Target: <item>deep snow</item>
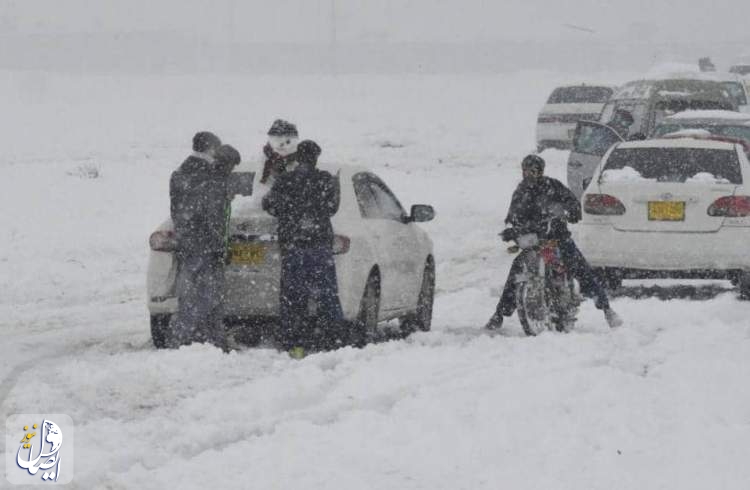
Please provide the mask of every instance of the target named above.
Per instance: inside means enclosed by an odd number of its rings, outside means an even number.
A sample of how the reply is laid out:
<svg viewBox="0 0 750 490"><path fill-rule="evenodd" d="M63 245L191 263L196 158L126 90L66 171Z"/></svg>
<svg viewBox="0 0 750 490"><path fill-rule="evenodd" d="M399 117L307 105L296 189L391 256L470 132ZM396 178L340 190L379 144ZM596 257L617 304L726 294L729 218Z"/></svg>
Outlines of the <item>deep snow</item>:
<svg viewBox="0 0 750 490"><path fill-rule="evenodd" d="M625 294L612 301L626 325L609 332L602 315L587 302L574 333L525 338L515 317L507 321L501 335L488 335L481 328L491 314L511 260L497 236L519 173L520 158L533 148L536 114L554 85L580 81L552 73L531 72L505 76L314 77L144 76L119 77L0 72L5 149L0 159L0 336L0 419L12 413L67 412L76 423L75 478L70 488L366 488L745 489L750 481L746 449L750 434L750 326L750 303L739 301L728 283L626 283ZM268 347L224 355L207 345L156 352L150 345L144 286L148 234L168 213L167 177L185 156L194 131L211 128L247 156L257 155L269 123L279 116L297 122L302 137L319 140L325 160L366 165L383 177L405 204L434 204L438 218L425 226L435 241L438 283L433 331L400 340L318 354L296 361ZM564 180L566 152L547 151L548 173ZM589 77L614 83L634 79L634 74Z"/></svg>

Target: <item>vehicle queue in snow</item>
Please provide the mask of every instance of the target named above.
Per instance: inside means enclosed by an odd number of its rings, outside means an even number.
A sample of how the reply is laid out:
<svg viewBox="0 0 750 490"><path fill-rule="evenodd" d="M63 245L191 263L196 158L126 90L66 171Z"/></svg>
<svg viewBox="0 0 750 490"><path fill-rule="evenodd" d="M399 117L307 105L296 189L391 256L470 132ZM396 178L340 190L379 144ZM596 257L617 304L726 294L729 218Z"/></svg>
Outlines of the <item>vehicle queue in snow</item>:
<svg viewBox="0 0 750 490"><path fill-rule="evenodd" d="M318 162L323 149L310 140L300 142L296 125L279 119L272 124L260 159L250 163L209 131L195 134L193 152L171 178L171 215L151 236L147 287L152 339L157 348L176 347L194 342L210 342L227 351L268 338L293 355L345 345L362 346L378 337L378 323L398 318L401 334L430 330L435 292L435 259L431 238L417 224L434 219L435 212L430 205L414 205L407 211L385 182L371 170ZM566 186L544 175L544 159L535 154L524 158L521 182L514 195L502 239L515 242L520 253L514 262L497 309L486 326L497 330L516 309L526 334L535 335L546 329L569 331L583 296L593 296L611 328L623 323L609 306L608 295L629 278L715 278L732 280L743 297L750 297L750 257L740 245L750 240L750 83L736 75L679 74L630 81L618 87L585 84L556 87L538 117L537 153L550 148L570 149ZM572 235L565 226L580 221Z"/></svg>

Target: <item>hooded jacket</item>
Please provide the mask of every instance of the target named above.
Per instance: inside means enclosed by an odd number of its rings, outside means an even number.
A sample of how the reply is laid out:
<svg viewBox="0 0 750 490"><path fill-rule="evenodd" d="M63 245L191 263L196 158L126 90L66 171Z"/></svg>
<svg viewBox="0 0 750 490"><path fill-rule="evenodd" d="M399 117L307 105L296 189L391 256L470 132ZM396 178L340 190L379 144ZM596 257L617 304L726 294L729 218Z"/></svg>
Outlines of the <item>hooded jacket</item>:
<svg viewBox="0 0 750 490"><path fill-rule="evenodd" d="M332 247L333 243L333 233L331 218L338 211L340 198L339 180L326 171L320 170L309 164L300 164L296 169L284 173L278 176L271 189L262 200L263 209L278 219L278 239L282 249Z"/></svg>
<svg viewBox="0 0 750 490"><path fill-rule="evenodd" d="M567 227L566 221L576 224L581 218L581 206L574 194L558 180L544 176L534 182L524 179L518 186L513 194L510 207L505 222L521 232L538 232L551 239L567 239L571 235ZM548 227L546 222L550 217L550 210L556 204L562 206L566 216L566 220L555 219Z"/></svg>
<svg viewBox="0 0 750 490"><path fill-rule="evenodd" d="M177 252L179 256L198 255L222 255L226 253L227 237L227 223L229 204L227 185L231 166L208 160L204 155L194 154L186 159L183 163L172 175L170 181L170 205L177 243Z"/></svg>

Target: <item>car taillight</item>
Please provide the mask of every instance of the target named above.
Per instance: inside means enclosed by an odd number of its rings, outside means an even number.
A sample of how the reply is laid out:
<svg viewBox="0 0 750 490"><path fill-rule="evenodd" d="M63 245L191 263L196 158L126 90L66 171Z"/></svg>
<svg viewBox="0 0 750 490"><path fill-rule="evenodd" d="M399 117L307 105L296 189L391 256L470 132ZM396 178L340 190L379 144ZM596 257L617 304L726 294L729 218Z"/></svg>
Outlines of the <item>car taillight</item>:
<svg viewBox="0 0 750 490"><path fill-rule="evenodd" d="M334 235L333 248L333 253L338 255L339 254L344 254L348 252L350 248L350 244L351 242L350 238L342 235Z"/></svg>
<svg viewBox="0 0 750 490"><path fill-rule="evenodd" d="M708 209L707 212L709 216L724 217L745 217L750 216L750 196L726 196L718 199L711 204Z"/></svg>
<svg viewBox="0 0 750 490"><path fill-rule="evenodd" d="M157 231L151 234L149 241L150 248L155 251L168 252L173 252L176 247L176 240L175 233L170 230L165 231Z"/></svg>
<svg viewBox="0 0 750 490"><path fill-rule="evenodd" d="M624 215L626 210L622 202L615 197L607 194L586 194L584 200L584 212L588 214L597 215Z"/></svg>

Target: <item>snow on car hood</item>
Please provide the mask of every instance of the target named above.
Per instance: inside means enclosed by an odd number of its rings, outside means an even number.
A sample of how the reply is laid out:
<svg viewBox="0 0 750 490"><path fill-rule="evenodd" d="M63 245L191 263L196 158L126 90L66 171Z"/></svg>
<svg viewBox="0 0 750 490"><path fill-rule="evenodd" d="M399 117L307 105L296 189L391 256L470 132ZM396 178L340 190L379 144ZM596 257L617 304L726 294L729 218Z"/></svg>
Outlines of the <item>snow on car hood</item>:
<svg viewBox="0 0 750 490"><path fill-rule="evenodd" d="M710 119L733 120L746 121L750 122L750 115L743 113L733 111L717 110L686 110L688 111L683 111L670 116L666 119L672 120L677 119Z"/></svg>

